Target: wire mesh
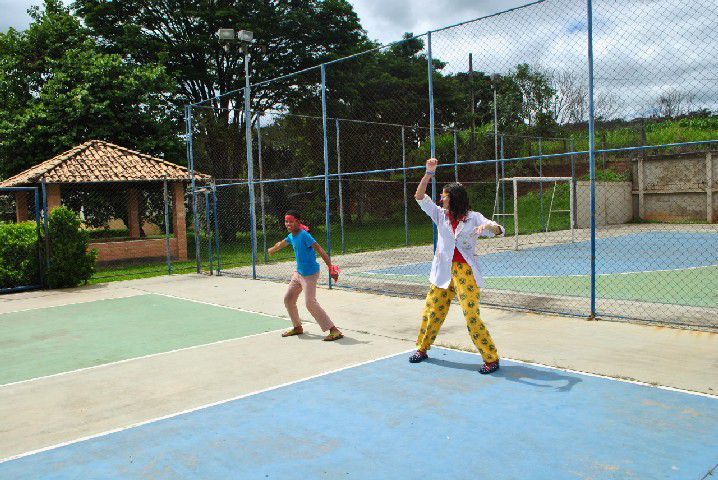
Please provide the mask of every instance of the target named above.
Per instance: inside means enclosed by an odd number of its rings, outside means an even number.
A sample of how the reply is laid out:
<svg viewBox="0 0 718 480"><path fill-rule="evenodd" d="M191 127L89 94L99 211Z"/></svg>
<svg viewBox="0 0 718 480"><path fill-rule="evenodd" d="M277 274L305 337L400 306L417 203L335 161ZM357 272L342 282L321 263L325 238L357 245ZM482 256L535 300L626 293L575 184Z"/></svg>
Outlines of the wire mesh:
<svg viewBox="0 0 718 480"><path fill-rule="evenodd" d="M197 231L209 231L197 258L206 270L213 250L242 251L224 272L284 281L293 270L292 254L286 250L270 258L265 251L286 235L282 219L288 209L301 210L316 239L345 270L337 286L404 295L424 295L433 251L432 227L412 198L427 158L434 154L441 162L435 185L459 181L467 188L473 209L505 225L506 236L480 241L476 253L488 279L481 299L485 304L586 316L620 317L714 329L718 303L715 214L716 162L709 140L716 140L717 67L711 54L718 45L710 32L717 15L707 0L684 4L669 0L622 5L600 0L593 2L594 90L589 90L588 14L585 3L562 0L546 0L401 41L312 69L252 85L252 136L244 136L242 99L229 99L226 116L213 104L209 114L197 113L194 141L196 171L209 174L217 184L217 214L212 219L212 195L198 189ZM592 95L595 115L595 183L589 174L588 128ZM246 140L252 139L251 162L247 162ZM249 165L253 165L253 182L247 182Z"/></svg>

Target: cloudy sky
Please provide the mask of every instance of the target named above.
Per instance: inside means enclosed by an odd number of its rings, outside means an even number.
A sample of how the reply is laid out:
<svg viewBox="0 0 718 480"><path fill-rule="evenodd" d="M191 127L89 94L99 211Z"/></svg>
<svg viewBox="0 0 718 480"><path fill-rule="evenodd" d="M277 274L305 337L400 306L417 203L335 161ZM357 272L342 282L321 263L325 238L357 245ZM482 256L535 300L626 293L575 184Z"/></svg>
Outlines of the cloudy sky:
<svg viewBox="0 0 718 480"><path fill-rule="evenodd" d="M359 16L370 37L385 43L398 39L406 30L418 33L455 23L526 3L529 0L382 0L350 0ZM3 14L0 18L0 31L5 31L10 27L21 29L27 26L30 19L26 12L29 6L39 4L42 0L0 0L0 10Z"/></svg>
<svg viewBox="0 0 718 480"><path fill-rule="evenodd" d="M681 92L692 98L693 106L718 109L718 38L715 34L715 25L718 21L714 0L624 0L594 0L594 39L597 96L611 95L619 115L647 114L659 96L671 92ZM446 72L467 71L469 53L473 55L475 69L486 72L509 73L518 63L527 63L541 70L572 73L584 82L586 70L586 21L585 2L577 0L551 0L540 5L473 23L434 34L433 49L435 57L447 62ZM350 0L370 38L385 43L398 40L405 31L416 34L523 5L529 0ZM6 31L10 26L21 29L29 24L26 8L42 0L0 0L0 31Z"/></svg>

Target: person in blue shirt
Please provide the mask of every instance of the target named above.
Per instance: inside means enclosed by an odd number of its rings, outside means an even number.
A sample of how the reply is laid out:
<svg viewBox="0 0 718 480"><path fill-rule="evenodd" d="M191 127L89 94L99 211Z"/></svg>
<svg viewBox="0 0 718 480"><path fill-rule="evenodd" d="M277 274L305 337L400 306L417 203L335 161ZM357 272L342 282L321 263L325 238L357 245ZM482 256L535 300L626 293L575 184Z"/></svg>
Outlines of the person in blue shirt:
<svg viewBox="0 0 718 480"><path fill-rule="evenodd" d="M294 210L289 210L284 217L285 226L289 233L287 237L268 249L268 253L271 255L291 244L294 251L296 260L296 270L293 274L284 298L284 303L294 327L281 335L285 337L304 334L297 306L297 301L300 294L304 290L306 308L317 322L321 328L323 332L330 331L324 339L326 341L332 341L340 339L343 335L330 319L317 300L316 295L317 282L320 274L320 267L315 256L319 254L329 269L330 274L334 280L338 280L339 268L331 264L329 256L310 234L307 227L301 223L300 214Z"/></svg>

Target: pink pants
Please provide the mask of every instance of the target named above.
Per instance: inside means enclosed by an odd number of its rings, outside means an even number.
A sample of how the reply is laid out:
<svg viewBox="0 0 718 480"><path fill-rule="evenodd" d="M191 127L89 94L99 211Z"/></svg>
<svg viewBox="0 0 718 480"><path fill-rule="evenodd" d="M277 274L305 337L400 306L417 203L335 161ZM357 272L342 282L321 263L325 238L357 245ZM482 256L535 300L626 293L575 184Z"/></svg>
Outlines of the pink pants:
<svg viewBox="0 0 718 480"><path fill-rule="evenodd" d="M294 327L301 327L301 322L299 315L297 305L297 300L303 289L305 296L305 306L324 332L335 326L321 306L316 299L316 293L317 283L320 273L308 276L302 276L298 272L294 272L291 279L286 293L284 297L284 302Z"/></svg>

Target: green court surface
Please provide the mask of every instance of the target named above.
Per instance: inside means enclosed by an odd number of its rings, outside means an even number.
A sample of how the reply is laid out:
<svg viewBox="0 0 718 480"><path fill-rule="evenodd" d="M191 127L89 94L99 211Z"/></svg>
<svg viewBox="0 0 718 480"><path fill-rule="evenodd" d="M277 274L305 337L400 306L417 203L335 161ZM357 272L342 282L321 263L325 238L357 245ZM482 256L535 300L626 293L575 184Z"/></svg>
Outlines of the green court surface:
<svg viewBox="0 0 718 480"><path fill-rule="evenodd" d="M714 308L718 307L718 266L661 271L653 271L597 275L596 280L597 295L600 299L629 300L656 303L664 303L689 306ZM491 289L560 296L590 297L590 277L586 275L576 276L495 277L486 278L485 290ZM390 273L374 274L355 273L351 275L406 282L428 284L428 275L394 275Z"/></svg>
<svg viewBox="0 0 718 480"><path fill-rule="evenodd" d="M118 361L280 329L287 326L287 320L243 311L159 295L150 294L0 314L0 385Z"/></svg>
<svg viewBox="0 0 718 480"><path fill-rule="evenodd" d="M653 271L617 274L603 274L596 277L596 294L599 299L628 300L702 307L718 307L718 267L709 267L664 271ZM590 296L590 276L558 276L556 277L526 278L499 278L487 279L487 288L546 294L586 297ZM714 288L708 288L712 283Z"/></svg>

